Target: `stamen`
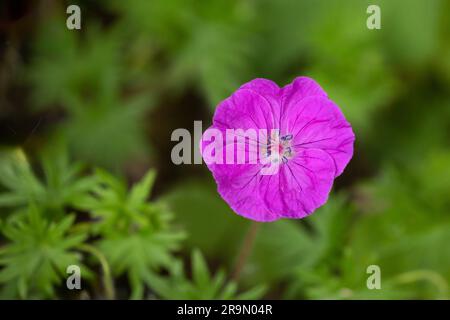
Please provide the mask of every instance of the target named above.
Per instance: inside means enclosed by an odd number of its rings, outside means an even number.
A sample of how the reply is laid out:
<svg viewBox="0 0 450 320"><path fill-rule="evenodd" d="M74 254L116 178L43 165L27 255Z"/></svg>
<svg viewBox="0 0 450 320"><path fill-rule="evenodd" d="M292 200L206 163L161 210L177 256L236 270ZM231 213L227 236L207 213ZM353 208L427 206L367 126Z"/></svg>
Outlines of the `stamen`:
<svg viewBox="0 0 450 320"><path fill-rule="evenodd" d="M293 135L289 134L282 136L276 134L272 134L272 138L267 136L267 144L262 147L263 154L270 159L271 163L277 163L281 162L286 164L292 158L293 154L293 150L291 146L291 140L293 139ZM275 141L272 139L274 137Z"/></svg>

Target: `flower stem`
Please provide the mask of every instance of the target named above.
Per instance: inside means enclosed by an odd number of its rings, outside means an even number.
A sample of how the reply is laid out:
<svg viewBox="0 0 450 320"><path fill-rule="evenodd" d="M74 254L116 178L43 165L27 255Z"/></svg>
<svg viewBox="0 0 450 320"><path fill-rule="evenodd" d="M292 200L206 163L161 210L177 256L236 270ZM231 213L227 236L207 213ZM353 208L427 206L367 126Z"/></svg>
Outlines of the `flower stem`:
<svg viewBox="0 0 450 320"><path fill-rule="evenodd" d="M434 271L430 270L414 270L407 272L403 273L394 278L394 282L406 284L422 280L428 281L436 286L440 295L437 299L448 299L448 286L447 282L444 277L440 274Z"/></svg>
<svg viewBox="0 0 450 320"><path fill-rule="evenodd" d="M252 222L246 233L245 237L240 248L240 251L234 267L234 270L230 279L237 282L246 263L253 247L255 239L259 229L260 223L253 221Z"/></svg>
<svg viewBox="0 0 450 320"><path fill-rule="evenodd" d="M103 284L105 292L105 295L108 300L113 300L115 297L115 291L111 274L109 265L105 257L98 249L91 245L87 244L82 244L78 246L78 250L84 251L91 254L97 258L100 263L103 273Z"/></svg>

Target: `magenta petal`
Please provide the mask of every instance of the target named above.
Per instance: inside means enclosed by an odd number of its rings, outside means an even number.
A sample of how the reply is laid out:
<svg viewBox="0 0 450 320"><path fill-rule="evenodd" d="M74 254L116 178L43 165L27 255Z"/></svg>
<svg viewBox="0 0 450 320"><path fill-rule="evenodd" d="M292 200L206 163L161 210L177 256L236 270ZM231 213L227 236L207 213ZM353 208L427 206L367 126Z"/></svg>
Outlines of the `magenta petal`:
<svg viewBox="0 0 450 320"><path fill-rule="evenodd" d="M310 96L300 101L285 118L282 128L282 132L290 132L293 136L293 147L296 149L303 149L314 148L326 151L334 159L336 170L335 177L341 174L353 155L353 144L355 137L350 125L346 120L336 104L327 98L320 96Z"/></svg>
<svg viewBox="0 0 450 320"><path fill-rule="evenodd" d="M261 181L260 188L260 195L269 211L277 213L280 217L291 218L302 218L311 213L326 202L334 180L334 164L332 158L324 151L317 149L305 149L296 155L294 159L281 167L278 175L269 176Z"/></svg>
<svg viewBox="0 0 450 320"><path fill-rule="evenodd" d="M304 99L311 96L320 96L327 97L326 93L320 86L317 82L310 78L306 77L296 77L293 82L287 85L281 89L281 95L282 111L283 115L285 115L298 105L299 102Z"/></svg>
<svg viewBox="0 0 450 320"><path fill-rule="evenodd" d="M332 158L323 150L310 149L301 151L289 164L280 167L279 175L260 175L261 165L233 165L233 169L229 171L229 165L220 165L215 167L214 177L218 185L218 192L236 213L253 220L266 222L276 220L280 218L303 218L325 203L333 183L334 175L334 164Z"/></svg>
<svg viewBox="0 0 450 320"><path fill-rule="evenodd" d="M213 123L215 127L222 128L239 128L245 130L251 128L256 129L260 128L269 129L278 127L280 107L278 103L269 96L265 96L263 93L256 91L249 83L247 88L245 85L231 96L220 103L215 112Z"/></svg>
<svg viewBox="0 0 450 320"><path fill-rule="evenodd" d="M258 193L262 179L269 179L274 176L264 176L260 175L261 166L257 165L234 165L232 170L227 170L222 166L218 166L213 174L218 186L218 192L236 213L247 218L258 221L272 221L280 218L279 214L273 212L264 205L264 201Z"/></svg>
<svg viewBox="0 0 450 320"><path fill-rule="evenodd" d="M277 84L272 81L265 79L257 78L241 86L239 90L249 90L263 97L269 104L271 106L270 111L273 115L275 120L275 127L279 129L280 123L279 124L280 119L281 106L280 104L281 102L279 98L281 91Z"/></svg>
<svg viewBox="0 0 450 320"><path fill-rule="evenodd" d="M282 218L303 218L325 203L332 187L334 178L341 174L353 155L353 145L355 137L351 127L337 105L329 99L321 87L312 79L305 77L298 77L290 84L281 89L272 81L264 79L256 79L243 85L230 97L219 104L215 113L212 126L205 132L201 142L202 154L217 183L219 193L235 212L244 217L258 221L271 221ZM227 137L227 129L256 130L254 131L276 129L280 132L271 132L258 140L247 139L243 145L234 141L240 134L231 137ZM241 150L247 161L254 153L252 146L261 147L261 152L258 156L270 162L263 164L259 162L242 164L235 162L239 159L233 154L233 163L226 163L226 157L229 147L236 151ZM208 130L217 130L224 138L217 147L213 155L209 154L211 143L207 141ZM220 163L210 163L210 159L216 159L219 153ZM271 169L275 163L276 170L266 171L268 164Z"/></svg>
<svg viewBox="0 0 450 320"><path fill-rule="evenodd" d="M241 164L245 163L246 164L252 163L254 164L259 163L259 147L257 137L237 140L243 136L237 136L237 131L233 135L227 132L227 128L211 126L204 133L200 142L200 151L205 162L210 170L215 173L222 175L223 174L233 173L239 169ZM218 159L206 152L209 145L215 142L207 138L207 133L211 130L219 131L222 135L222 142L213 149L220 154L221 161L218 163L211 163L211 161ZM231 164L227 158L229 150L228 147L233 149ZM236 142L240 140L240 144ZM254 162L250 162L252 158Z"/></svg>
<svg viewBox="0 0 450 320"><path fill-rule="evenodd" d="M250 89L255 91L256 92L265 96L274 96L274 97L279 95L281 89L279 87L276 83L270 80L262 78L257 78L255 79L250 81L244 84L239 88L242 89Z"/></svg>

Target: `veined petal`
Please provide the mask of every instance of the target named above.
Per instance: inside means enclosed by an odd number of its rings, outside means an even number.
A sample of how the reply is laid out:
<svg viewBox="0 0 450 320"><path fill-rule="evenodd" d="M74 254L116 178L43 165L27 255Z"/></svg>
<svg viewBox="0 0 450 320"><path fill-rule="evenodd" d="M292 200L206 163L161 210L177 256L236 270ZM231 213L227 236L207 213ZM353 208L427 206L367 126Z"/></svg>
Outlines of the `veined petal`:
<svg viewBox="0 0 450 320"><path fill-rule="evenodd" d="M261 89L263 84L256 86L257 82L252 82L243 86L230 97L221 102L217 108L215 113L213 122L214 126L221 128L239 128L245 130L249 128L260 129L269 129L278 128L279 121L280 106L274 95L272 98L273 91L266 88L268 93Z"/></svg>
<svg viewBox="0 0 450 320"><path fill-rule="evenodd" d="M283 117L297 107L300 102L304 99L308 97L314 96L318 96L327 97L326 93L320 86L317 82L312 79L308 77L298 77L293 80L293 82L285 86L281 90L281 97L282 113Z"/></svg>
<svg viewBox="0 0 450 320"><path fill-rule="evenodd" d="M316 149L305 149L298 153L295 158L280 167L279 173L262 181L260 185L260 196L264 199L264 203L270 211L280 213L280 217L293 218L302 218L311 213L326 202L334 180L334 164L332 159L326 152Z"/></svg>
<svg viewBox="0 0 450 320"><path fill-rule="evenodd" d="M335 177L342 173L352 156L355 137L349 124L336 104L329 100L326 94L314 80L306 77L298 77L290 84L281 89L272 81L264 79L256 79L243 85L230 97L220 103L215 113L211 129L219 131L219 135L223 137L219 144L215 144L214 155L219 154L220 163L207 163L218 186L218 191L223 198L237 214L256 221L271 221L283 218L304 218L326 202ZM218 158L210 154L211 147L205 152L201 152L205 161ZM247 132L252 129L258 132L258 138L249 138ZM209 147L211 143L203 135L200 146ZM244 130L231 136L227 136L227 129ZM229 163L229 147L234 151ZM260 129L267 130L265 135L260 136ZM254 160L256 152L256 162L248 162L252 156ZM237 142L236 138L246 138ZM241 151L241 155L237 156L237 151Z"/></svg>
<svg viewBox="0 0 450 320"><path fill-rule="evenodd" d="M261 165L234 165L232 170L226 170L223 166L219 169L214 171L213 174L218 186L218 192L236 213L247 218L258 221L272 221L281 217L278 214L272 211L264 205L264 199L261 198L259 192L261 181L269 179L274 176L265 176L260 174Z"/></svg>
<svg viewBox="0 0 450 320"><path fill-rule="evenodd" d="M353 155L353 145L355 137L350 125L346 120L336 104L327 98L320 96L310 96L300 101L286 116L282 124L282 132L290 132L293 136L293 141L292 145L294 150L313 148L324 150L333 158L336 170L335 177L341 174Z"/></svg>

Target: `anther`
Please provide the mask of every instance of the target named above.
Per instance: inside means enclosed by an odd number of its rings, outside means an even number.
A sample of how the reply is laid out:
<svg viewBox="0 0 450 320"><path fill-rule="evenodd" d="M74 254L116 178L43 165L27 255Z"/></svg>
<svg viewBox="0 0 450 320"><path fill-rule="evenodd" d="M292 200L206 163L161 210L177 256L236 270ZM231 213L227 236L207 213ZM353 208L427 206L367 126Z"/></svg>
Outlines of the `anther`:
<svg viewBox="0 0 450 320"><path fill-rule="evenodd" d="M281 139L283 141L287 141L292 139L293 137L293 135L291 134L287 134L289 135L282 136Z"/></svg>

